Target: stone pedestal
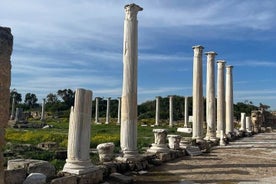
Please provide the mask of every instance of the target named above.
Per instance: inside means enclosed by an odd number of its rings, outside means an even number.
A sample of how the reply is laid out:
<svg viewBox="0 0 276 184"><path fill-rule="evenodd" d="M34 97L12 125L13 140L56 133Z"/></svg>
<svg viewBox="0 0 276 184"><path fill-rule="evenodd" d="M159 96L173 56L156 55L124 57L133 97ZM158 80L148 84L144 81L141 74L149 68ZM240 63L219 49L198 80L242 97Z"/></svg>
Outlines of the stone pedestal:
<svg viewBox="0 0 276 184"><path fill-rule="evenodd" d="M216 101L215 96L215 65L214 67L216 53L214 52L208 52L206 53L207 57L207 69L206 88L206 117L207 127L207 131L206 135L205 140L216 140L216 114L215 116L216 110L215 105Z"/></svg>
<svg viewBox="0 0 276 184"><path fill-rule="evenodd" d="M169 134L171 135L167 135L169 143L169 148L175 150L180 149L180 142L182 137L179 135L175 135Z"/></svg>
<svg viewBox="0 0 276 184"><path fill-rule="evenodd" d="M123 80L122 97L121 120L121 129L120 136L121 148L123 153L123 157L129 159L137 159L138 154L137 145L137 73L138 51L138 28L137 13L143 10L141 7L135 4L130 4L125 6L124 34L123 49Z"/></svg>
<svg viewBox="0 0 276 184"><path fill-rule="evenodd" d="M226 102L226 120L226 126L225 133L231 135L233 132L234 127L233 108L233 81L232 72L233 66L226 66L226 95L225 93L226 98L225 102Z"/></svg>
<svg viewBox="0 0 276 184"><path fill-rule="evenodd" d="M95 100L95 123L97 124L101 123L99 121L99 97L96 97Z"/></svg>
<svg viewBox="0 0 276 184"><path fill-rule="evenodd" d="M158 96L156 96L156 111L155 122L155 126L159 126L159 122L160 112L160 97Z"/></svg>
<svg viewBox="0 0 276 184"><path fill-rule="evenodd" d="M4 27L0 27L0 184L4 184L4 169L3 164L4 162L3 155L2 151L5 144L4 138L5 132L5 130L4 130L8 123L9 117L10 95L11 73L11 60L10 62L13 46L13 37L11 33L11 29L9 28Z"/></svg>
<svg viewBox="0 0 276 184"><path fill-rule="evenodd" d="M189 115L188 112L188 97L185 97L184 108L185 106L184 115L184 128L188 128Z"/></svg>
<svg viewBox="0 0 276 184"><path fill-rule="evenodd" d="M118 116L117 120L117 124L120 125L121 123L121 97L118 97L118 113L117 118Z"/></svg>
<svg viewBox="0 0 276 184"><path fill-rule="evenodd" d="M169 96L169 126L172 127L173 127L173 96Z"/></svg>
<svg viewBox="0 0 276 184"><path fill-rule="evenodd" d="M110 96L108 99L107 97L107 102L106 115L106 120L105 124L109 124L110 120L110 98L111 100Z"/></svg>
<svg viewBox="0 0 276 184"><path fill-rule="evenodd" d="M44 97L42 104L41 117L41 121L44 121L45 119L45 99Z"/></svg>
<svg viewBox="0 0 276 184"><path fill-rule="evenodd" d="M193 62L193 128L192 137L193 139L202 140L203 136L203 93L202 64L202 54L204 47L200 46L193 46L194 53Z"/></svg>
<svg viewBox="0 0 276 184"><path fill-rule="evenodd" d="M98 145L97 148L99 156L100 162L109 162L113 160L114 155L113 151L114 153L114 147L115 147L114 143L110 142L108 143L103 143Z"/></svg>
<svg viewBox="0 0 276 184"><path fill-rule="evenodd" d="M91 121L92 94L92 91L83 89L76 89L75 96L74 107L71 107L70 119L69 121L68 144L66 164L64 165L63 172L71 173L76 174L81 174L89 172L95 170L96 168L91 162L89 152L90 147L91 127L90 125Z"/></svg>
<svg viewBox="0 0 276 184"><path fill-rule="evenodd" d="M241 119L240 124L241 126L239 130L243 132L247 131L246 130L246 118L245 117L246 115L247 114L242 112L241 115Z"/></svg>
<svg viewBox="0 0 276 184"><path fill-rule="evenodd" d="M153 129L153 131L155 139L155 143L153 143L151 148L147 150L147 152L158 153L168 153L169 151L169 150L168 146L166 142L167 136L167 130L165 129Z"/></svg>
<svg viewBox="0 0 276 184"><path fill-rule="evenodd" d="M225 93L225 61L223 60L218 60L217 63L217 129L216 136L217 138L221 138L220 132L225 132Z"/></svg>

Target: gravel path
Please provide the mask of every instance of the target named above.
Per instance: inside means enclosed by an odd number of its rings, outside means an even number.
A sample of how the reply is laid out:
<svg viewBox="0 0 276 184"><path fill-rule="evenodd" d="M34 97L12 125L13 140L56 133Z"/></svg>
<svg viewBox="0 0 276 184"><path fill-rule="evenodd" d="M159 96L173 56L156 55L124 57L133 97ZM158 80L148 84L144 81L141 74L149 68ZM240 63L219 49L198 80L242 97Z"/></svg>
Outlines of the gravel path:
<svg viewBox="0 0 276 184"><path fill-rule="evenodd" d="M267 184L272 183L276 184L276 132L274 129L274 132L257 134L252 137L246 137L231 143L224 147L214 147L211 153L202 155L201 156L191 157L187 156L164 164L158 167L153 168L146 174L138 176L134 176L135 184L148 184L161 183L168 184L166 183L175 184L211 183L226 184L247 184L260 183Z"/></svg>

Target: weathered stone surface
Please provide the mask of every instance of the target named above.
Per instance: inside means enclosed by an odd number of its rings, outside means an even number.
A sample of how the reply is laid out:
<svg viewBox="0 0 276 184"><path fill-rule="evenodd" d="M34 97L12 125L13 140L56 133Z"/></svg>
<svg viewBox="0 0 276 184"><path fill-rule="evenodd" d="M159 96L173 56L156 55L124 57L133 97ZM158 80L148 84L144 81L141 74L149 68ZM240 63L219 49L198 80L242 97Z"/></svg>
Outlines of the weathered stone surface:
<svg viewBox="0 0 276 184"><path fill-rule="evenodd" d="M97 169L97 170L91 172L85 173L87 174L78 175L78 184L96 184L100 183L103 179L103 174L101 170Z"/></svg>
<svg viewBox="0 0 276 184"><path fill-rule="evenodd" d="M9 170L5 170L5 184L22 184L26 178L27 174L26 170L23 168L21 169Z"/></svg>
<svg viewBox="0 0 276 184"><path fill-rule="evenodd" d="M75 176L66 176L64 177L58 178L51 181L51 184L77 184L77 177Z"/></svg>
<svg viewBox="0 0 276 184"><path fill-rule="evenodd" d="M123 175L119 173L112 173L110 176L110 180L114 182L114 181L119 183L122 184L129 184L133 182L133 178L132 177Z"/></svg>
<svg viewBox="0 0 276 184"><path fill-rule="evenodd" d="M25 180L23 183L24 184L46 184L46 176L44 174L40 173L31 173Z"/></svg>
<svg viewBox="0 0 276 184"><path fill-rule="evenodd" d="M24 168L28 174L33 173L41 173L47 176L47 177L51 177L55 175L55 167L48 162L47 161L30 159L16 159L12 160L9 160L7 169L10 170L12 170L20 168Z"/></svg>
<svg viewBox="0 0 276 184"><path fill-rule="evenodd" d="M198 146L187 146L186 149L186 153L187 151L188 155L193 156L201 155L202 153Z"/></svg>
<svg viewBox="0 0 276 184"><path fill-rule="evenodd" d="M97 148L99 154L99 158L101 162L108 162L113 160L114 155L113 150L114 152L114 148L115 146L113 142L108 142L110 143L103 143L98 145Z"/></svg>

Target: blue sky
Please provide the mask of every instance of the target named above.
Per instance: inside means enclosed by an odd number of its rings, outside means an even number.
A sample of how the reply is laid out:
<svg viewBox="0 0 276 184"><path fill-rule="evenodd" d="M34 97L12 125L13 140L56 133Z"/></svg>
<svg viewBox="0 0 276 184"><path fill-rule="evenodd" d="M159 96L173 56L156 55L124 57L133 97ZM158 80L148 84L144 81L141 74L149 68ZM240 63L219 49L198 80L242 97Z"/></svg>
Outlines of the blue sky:
<svg viewBox="0 0 276 184"><path fill-rule="evenodd" d="M157 96L179 95L192 96L192 63L193 53L192 46L201 45L205 47L204 52L213 51L218 53L216 59L225 59L228 65L233 65L234 93L234 102L249 100L257 106L260 102L271 106L272 110L276 110L276 63L275 59L276 45L276 1L272 0L216 0L192 0L188 1L180 0L141 0L137 1L111 0L106 1L98 0L46 0L1 0L0 13L1 26L11 27L14 38L14 48L12 58L12 82L11 89L16 88L23 96L28 92L36 94L40 101L50 93L54 93L58 90L68 88L75 89L80 87L92 90L94 96L115 98L121 95L122 81L122 61L124 5L134 2L145 9L138 13L139 28L138 85L138 102L152 100ZM206 76L206 57L204 54L203 63L204 88Z"/></svg>

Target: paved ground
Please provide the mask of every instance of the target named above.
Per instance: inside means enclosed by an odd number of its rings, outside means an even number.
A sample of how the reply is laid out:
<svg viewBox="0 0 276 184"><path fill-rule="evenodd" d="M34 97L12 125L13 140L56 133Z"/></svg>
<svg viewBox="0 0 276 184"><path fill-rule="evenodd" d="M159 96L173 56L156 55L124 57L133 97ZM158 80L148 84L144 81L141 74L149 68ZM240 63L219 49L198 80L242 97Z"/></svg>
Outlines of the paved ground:
<svg viewBox="0 0 276 184"><path fill-rule="evenodd" d="M230 143L230 145L223 147L214 147L211 153L189 158L188 156L166 163L161 166L153 168L146 174L138 176L134 176L135 184L152 184L156 183L173 184L213 183L224 184L247 184L260 183L267 184L272 183L276 184L276 129L271 133L265 133L257 134L252 137L247 137Z"/></svg>

